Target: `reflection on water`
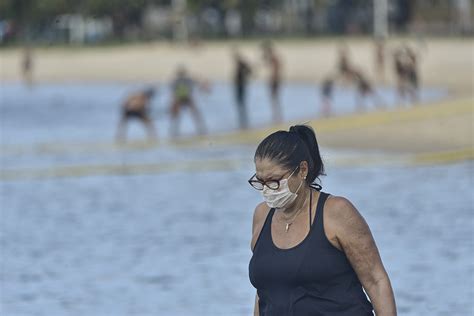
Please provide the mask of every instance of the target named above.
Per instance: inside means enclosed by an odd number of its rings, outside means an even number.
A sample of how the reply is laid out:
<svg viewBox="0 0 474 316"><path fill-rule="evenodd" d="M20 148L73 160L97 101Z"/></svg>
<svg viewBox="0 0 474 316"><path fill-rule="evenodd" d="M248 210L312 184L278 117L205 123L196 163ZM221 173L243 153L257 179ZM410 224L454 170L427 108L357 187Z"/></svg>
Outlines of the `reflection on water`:
<svg viewBox="0 0 474 316"><path fill-rule="evenodd" d="M0 310L6 315L251 315L255 291L248 281L252 211L262 197L245 183L253 171L252 159L254 148L244 146L208 147L199 149L163 147L151 150L62 152L3 152L2 169L53 166L91 162L104 164L178 161L182 159L210 160L218 156L241 161L231 168L200 169L176 170L150 175L68 177L36 180L1 181L1 212L0 239L2 247L0 280L2 284ZM471 163L426 167L389 166L341 167L329 160L323 186L326 192L349 197L362 213L370 225L394 287L400 315L470 315L472 308L473 243ZM64 97L52 87L32 92L34 96L21 95L14 106L10 103L1 105L6 119L2 142L13 144L17 140L24 144L73 140L86 142L90 137L107 140L113 133L117 110L117 85L91 88L91 95L80 93L83 87L68 87L74 98ZM219 123L219 114L207 118L215 130L230 128ZM55 94L68 105L54 105L44 101ZM11 90L5 100L14 102ZM98 98L100 88L107 92ZM338 155L323 148L323 153ZM304 115L298 111L291 115Z"/></svg>

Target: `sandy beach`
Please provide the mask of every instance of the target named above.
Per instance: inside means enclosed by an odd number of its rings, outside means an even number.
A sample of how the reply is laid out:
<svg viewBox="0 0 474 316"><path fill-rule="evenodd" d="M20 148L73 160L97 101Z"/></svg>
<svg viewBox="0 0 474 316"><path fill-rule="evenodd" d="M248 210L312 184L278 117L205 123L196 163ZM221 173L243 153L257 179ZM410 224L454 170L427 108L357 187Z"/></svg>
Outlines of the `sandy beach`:
<svg viewBox="0 0 474 316"><path fill-rule="evenodd" d="M388 112L382 111L336 118L343 122L331 129L322 129L320 134L321 142L328 147L348 148L420 153L445 152L472 149L472 130L474 102L473 96L474 44L473 39L425 39L421 41L406 40L417 48L420 58L420 73L423 86L447 89L451 100L427 108L422 104ZM267 75L261 61L258 41L239 42L205 42L193 47L162 42L121 46L81 48L39 48L35 50L35 60L34 77L37 82L111 82L124 81L155 83L167 82L172 76L177 65L185 64L195 76L211 81L231 81L232 67L231 50L235 45L257 68L254 80L264 80ZM276 48L284 63L284 80L318 84L324 76L335 69L337 49L342 42L336 39L318 40L288 40L275 42ZM362 69L374 79L373 42L363 38L346 40L354 64ZM21 59L21 49L5 49L0 51L1 70L0 80L4 82L19 81L20 77L19 67ZM394 85L393 68L390 52L405 39L394 39L387 42L386 81L382 85ZM369 117L371 124L353 127L353 123L363 117ZM334 119L313 121L316 128L329 124ZM387 124L386 117L413 117L409 120L393 119Z"/></svg>

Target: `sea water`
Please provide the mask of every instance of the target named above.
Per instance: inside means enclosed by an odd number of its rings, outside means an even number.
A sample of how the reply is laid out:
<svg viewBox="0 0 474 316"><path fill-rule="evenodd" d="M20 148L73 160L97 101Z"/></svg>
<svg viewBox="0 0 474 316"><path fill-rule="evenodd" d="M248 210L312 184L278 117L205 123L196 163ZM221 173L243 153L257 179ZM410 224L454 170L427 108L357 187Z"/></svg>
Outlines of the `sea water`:
<svg viewBox="0 0 474 316"><path fill-rule="evenodd" d="M253 163L254 145L159 146L120 150L108 145L93 146L97 141L112 143L118 116L118 107L126 94L137 89L139 85L112 84L90 85L83 84L43 85L29 90L11 83L2 87L2 173L11 175L1 180L0 253L0 313L8 316L38 315L252 315L255 291L248 280L248 267L253 209L263 198L245 182L255 172ZM349 198L368 222L393 286L400 315L470 315L473 311L473 228L472 163L468 162L446 165L423 166L399 163L390 165L375 162L354 166L338 163L346 156L367 154L322 149L327 176L322 178L323 191ZM216 84L209 95L197 94L198 103L211 133L229 131L238 127L230 86ZM290 85L283 92L284 115L287 119L304 121L319 116L317 88L307 85ZM270 112L264 85L257 84L249 90L249 108L252 128L270 123ZM168 118L164 109L169 105L166 90L153 102L160 137L167 137ZM343 114L354 110L352 91L339 91L336 113ZM157 169L136 168L129 172L102 172L108 165L163 166ZM131 138L145 137L139 124L131 124ZM191 120L183 119L183 135L194 133ZM440 98L443 91L423 91L424 98ZM388 101L394 99L393 91L388 90L383 94ZM76 171L62 174L56 170L69 170L74 167ZM80 170L81 166L102 166Z"/></svg>

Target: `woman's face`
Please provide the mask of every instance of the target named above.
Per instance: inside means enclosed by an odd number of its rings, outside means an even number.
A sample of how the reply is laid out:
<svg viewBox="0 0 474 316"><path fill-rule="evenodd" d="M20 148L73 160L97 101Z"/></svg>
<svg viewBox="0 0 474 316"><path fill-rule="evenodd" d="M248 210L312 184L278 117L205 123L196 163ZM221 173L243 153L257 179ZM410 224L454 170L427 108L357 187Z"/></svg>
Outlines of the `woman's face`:
<svg viewBox="0 0 474 316"><path fill-rule="evenodd" d="M263 159L257 158L255 162L256 170L256 179L264 182L272 180L280 180L287 179L295 169L290 170L290 169L284 167L276 161L265 158ZM301 175L301 170L297 169L293 174L288 180L288 185L291 192L295 192L300 185L303 177Z"/></svg>

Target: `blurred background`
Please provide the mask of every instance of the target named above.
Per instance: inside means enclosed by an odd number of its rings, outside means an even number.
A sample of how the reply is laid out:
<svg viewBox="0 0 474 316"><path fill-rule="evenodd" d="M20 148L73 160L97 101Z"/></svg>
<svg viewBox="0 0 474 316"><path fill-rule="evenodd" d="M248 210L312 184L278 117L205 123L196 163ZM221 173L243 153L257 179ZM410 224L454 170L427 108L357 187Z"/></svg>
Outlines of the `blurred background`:
<svg viewBox="0 0 474 316"><path fill-rule="evenodd" d="M394 287L399 315L474 315L474 285L473 147L474 2L470 0L344 0L212 1L170 0L0 0L0 171L0 315L252 315L255 290L247 279L253 210L263 198L246 182L254 173L253 155L259 142L271 132L298 124L309 124L316 132L328 175L322 179L323 191L351 199L369 224Z"/></svg>
<svg viewBox="0 0 474 316"><path fill-rule="evenodd" d="M464 35L472 35L472 2L467 0L446 1L440 0L385 0L378 2L362 0L339 1L317 0L242 1L234 0L219 1L203 0L188 1L180 0L167 1L151 0L80 1L54 0L37 1L32 0L4 0L0 5L2 16L0 33L2 45L27 40L50 44L66 43L73 44L84 44L127 41L133 41L242 38L265 36L287 37L302 36L353 35L370 35L375 31L374 22L378 14L383 15L383 22L392 34L429 34L459 36Z"/></svg>

